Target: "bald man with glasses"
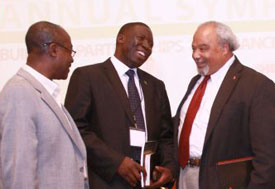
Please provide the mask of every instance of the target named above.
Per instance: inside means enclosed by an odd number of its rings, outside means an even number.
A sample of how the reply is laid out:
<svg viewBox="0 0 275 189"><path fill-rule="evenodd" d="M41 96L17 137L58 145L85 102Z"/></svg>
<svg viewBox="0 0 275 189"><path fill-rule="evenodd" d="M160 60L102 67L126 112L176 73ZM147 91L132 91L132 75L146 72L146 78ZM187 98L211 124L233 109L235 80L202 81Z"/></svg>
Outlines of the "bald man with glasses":
<svg viewBox="0 0 275 189"><path fill-rule="evenodd" d="M27 62L7 83L0 94L0 188L21 189L39 188L40 189L85 189L89 188L87 174L86 159L86 149L78 130L73 120L65 108L60 101L60 87L52 80L59 79L65 79L68 77L69 69L73 61L73 56L77 53L73 49L70 37L66 31L61 26L45 21L34 23L29 29L25 37L28 55Z"/></svg>

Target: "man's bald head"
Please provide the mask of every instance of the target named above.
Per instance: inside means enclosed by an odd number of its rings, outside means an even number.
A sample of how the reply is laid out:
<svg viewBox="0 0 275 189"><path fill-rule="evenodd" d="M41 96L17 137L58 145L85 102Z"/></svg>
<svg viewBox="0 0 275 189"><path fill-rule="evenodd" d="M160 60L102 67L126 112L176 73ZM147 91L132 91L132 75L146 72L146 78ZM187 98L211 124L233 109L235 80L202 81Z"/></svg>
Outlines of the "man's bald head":
<svg viewBox="0 0 275 189"><path fill-rule="evenodd" d="M46 50L43 45L46 43L48 43L54 41L59 41L60 36L60 32L65 32L65 31L61 26L54 24L50 22L44 21L39 21L41 22L37 22L30 26L30 27L27 32L25 39L28 54L29 54L36 49L37 53L42 53Z"/></svg>

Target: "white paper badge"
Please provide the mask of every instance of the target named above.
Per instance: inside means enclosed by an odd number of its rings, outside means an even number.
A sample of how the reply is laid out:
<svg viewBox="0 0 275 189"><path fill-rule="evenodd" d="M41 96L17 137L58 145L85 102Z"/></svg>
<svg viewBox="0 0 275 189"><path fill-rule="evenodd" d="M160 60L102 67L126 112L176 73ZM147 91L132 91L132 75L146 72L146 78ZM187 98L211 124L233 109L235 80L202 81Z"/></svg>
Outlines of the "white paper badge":
<svg viewBox="0 0 275 189"><path fill-rule="evenodd" d="M139 130L135 128L130 128L130 145L132 146L143 147L145 143L146 135L145 136L145 131Z"/></svg>

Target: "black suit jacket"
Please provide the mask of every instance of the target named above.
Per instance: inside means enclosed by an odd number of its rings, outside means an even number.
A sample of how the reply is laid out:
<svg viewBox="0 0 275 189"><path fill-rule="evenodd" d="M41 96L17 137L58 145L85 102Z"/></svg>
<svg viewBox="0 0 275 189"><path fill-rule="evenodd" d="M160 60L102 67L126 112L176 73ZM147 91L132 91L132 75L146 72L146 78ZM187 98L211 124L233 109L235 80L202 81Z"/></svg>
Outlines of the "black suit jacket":
<svg viewBox="0 0 275 189"><path fill-rule="evenodd" d="M108 60L102 63L83 67L76 69L71 77L65 102L66 107L71 114L79 128L87 148L89 176L89 179L91 188L116 188L121 189L130 187L116 172L120 164L125 156L130 156L129 131L129 127L134 125L134 122L126 92L114 67L109 58ZM170 106L165 88L164 83L138 68L138 73L144 96L146 117L148 136L148 140L159 140L159 146L158 151L160 158L160 165L170 168L174 173L176 169L175 160L173 157L173 127L170 110Z"/></svg>
<svg viewBox="0 0 275 189"><path fill-rule="evenodd" d="M201 159L202 163L200 167L199 182L200 188L205 188L210 189L221 188L217 175L216 166L218 161L228 160L250 156L254 156L253 165L250 182L248 188L275 188L275 150L274 146L275 142L275 90L274 83L269 79L263 75L249 68L242 65L236 58L227 73L214 101L211 111ZM195 84L200 77L198 74L191 81L187 91L180 105L174 118L175 124L175 132L178 132L179 119L181 107L190 93ZM177 142L177 136L174 141Z"/></svg>

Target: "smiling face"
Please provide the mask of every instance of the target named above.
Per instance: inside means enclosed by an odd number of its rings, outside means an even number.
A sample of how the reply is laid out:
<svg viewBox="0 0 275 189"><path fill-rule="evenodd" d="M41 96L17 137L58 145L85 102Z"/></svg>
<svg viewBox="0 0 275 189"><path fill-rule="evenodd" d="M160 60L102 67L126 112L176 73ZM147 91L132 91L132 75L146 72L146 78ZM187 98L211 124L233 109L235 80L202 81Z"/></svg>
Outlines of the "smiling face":
<svg viewBox="0 0 275 189"><path fill-rule="evenodd" d="M214 25L209 24L199 27L194 35L193 39L192 46L193 51L192 56L197 66L197 69L200 74L205 75L210 75L214 73L222 67L226 62L225 57L228 53L228 48L226 47L222 47L218 42L218 38Z"/></svg>
<svg viewBox="0 0 275 189"><path fill-rule="evenodd" d="M136 24L129 27L122 32L123 33L118 34L117 41L117 45L115 55L118 59L126 65L131 68L136 68L141 66L148 58L151 55L153 46L153 38L152 33L150 29L144 25L138 24Z"/></svg>

